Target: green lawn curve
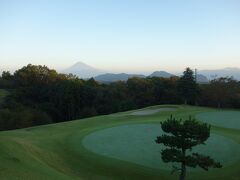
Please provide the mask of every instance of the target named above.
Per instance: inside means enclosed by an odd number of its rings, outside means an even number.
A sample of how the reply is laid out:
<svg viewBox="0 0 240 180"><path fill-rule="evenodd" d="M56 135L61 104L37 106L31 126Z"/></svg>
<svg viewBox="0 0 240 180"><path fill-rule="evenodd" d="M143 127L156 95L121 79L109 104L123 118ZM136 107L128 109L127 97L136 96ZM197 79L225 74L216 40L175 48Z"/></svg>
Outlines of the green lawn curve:
<svg viewBox="0 0 240 180"><path fill-rule="evenodd" d="M91 179L95 180L102 179L151 179L172 180L177 179L177 174L171 175L168 169L155 168L111 157L107 157L88 149L84 144L84 140L92 134L98 132L111 128L132 125L138 125L145 124L160 126L159 122L164 120L172 114L177 117L182 117L195 116L200 113L211 112L217 111L215 109L198 107L184 106L156 106L143 109L149 109L166 108L173 107L177 109L170 111L164 111L142 116L135 116L131 115L132 111L117 113L112 115L98 116L86 119L29 128L11 131L0 132L0 179L37 179L42 179L46 180L51 179ZM240 130L236 129L232 129L213 126L212 133L227 139L225 142L233 142L234 148L226 144L225 146L230 148L230 151L224 151L226 154L223 164L223 169L210 170L209 172L201 171L192 171L188 173L188 180L223 180L228 179L233 180L240 179L240 160L238 159L240 152L237 147L240 143ZM227 156L233 156L236 158L233 160ZM159 161L161 160L159 154ZM228 163L227 159L230 159Z"/></svg>

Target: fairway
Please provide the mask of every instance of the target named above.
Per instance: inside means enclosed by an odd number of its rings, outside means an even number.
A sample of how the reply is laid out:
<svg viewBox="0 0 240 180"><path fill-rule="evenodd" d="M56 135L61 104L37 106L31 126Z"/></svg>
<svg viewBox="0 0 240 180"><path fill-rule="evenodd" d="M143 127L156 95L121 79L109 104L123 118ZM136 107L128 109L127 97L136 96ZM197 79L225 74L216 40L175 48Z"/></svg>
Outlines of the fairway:
<svg viewBox="0 0 240 180"><path fill-rule="evenodd" d="M174 180L178 178L178 173L171 175L171 164L162 163L160 152L163 147L154 142L157 136L161 135L161 131L160 122L166 120L172 113L175 117L182 118L186 118L190 115L200 120L213 123L207 119L203 119L210 113L216 114L216 109L188 106L169 106L155 106L142 109L102 116L98 116L90 118L67 122L10 131L0 132L0 179L24 179L45 179L82 179L99 180L112 179L147 180L151 179ZM211 169L207 172L199 169L187 169L188 173L186 177L190 180L224 180L228 179L233 180L240 179L240 130L236 128L232 129L228 129L228 123L224 124L214 124L210 138L205 145L202 145L193 150L211 156L223 164L223 169ZM218 111L218 113L226 113L230 116L238 116L239 111ZM215 116L209 116L212 121ZM137 112L137 116L132 114Z"/></svg>
<svg viewBox="0 0 240 180"><path fill-rule="evenodd" d="M227 128L240 129L240 112L238 111L217 111L213 112L206 112L198 114L196 117L199 120L206 122L215 126L218 126Z"/></svg>

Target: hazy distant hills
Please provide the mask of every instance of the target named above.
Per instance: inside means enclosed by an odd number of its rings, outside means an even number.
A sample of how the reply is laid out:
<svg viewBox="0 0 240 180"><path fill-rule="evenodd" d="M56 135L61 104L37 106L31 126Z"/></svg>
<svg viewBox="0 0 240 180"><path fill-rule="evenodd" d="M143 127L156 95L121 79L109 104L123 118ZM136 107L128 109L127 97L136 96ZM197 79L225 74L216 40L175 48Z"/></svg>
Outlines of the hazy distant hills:
<svg viewBox="0 0 240 180"><path fill-rule="evenodd" d="M202 74L205 76L209 79L212 79L220 77L224 77L229 76L229 77L233 76L235 79L240 80L240 68L223 68L225 69L211 70L202 70L198 72Z"/></svg>
<svg viewBox="0 0 240 180"><path fill-rule="evenodd" d="M142 77L140 78L149 77L158 77L169 78L176 75L168 73L169 72L161 71L155 71L155 72L149 75L150 76L146 76L139 74L130 74L122 73L118 74L110 73L102 74L95 77L93 78L96 80L100 82L109 83L109 82L122 81L126 81L130 78L135 77ZM197 82L200 83L208 83L209 81L206 77L200 74L197 77Z"/></svg>
<svg viewBox="0 0 240 180"><path fill-rule="evenodd" d="M208 83L209 81L209 79L205 76L201 74L197 74L197 82L200 83Z"/></svg>
<svg viewBox="0 0 240 180"><path fill-rule="evenodd" d="M70 67L64 70L63 73L69 74L70 73L71 73L78 76L79 77L84 79L92 77L94 77L103 73L104 73L104 71L97 69L86 64L82 62L78 62L76 63Z"/></svg>
<svg viewBox="0 0 240 180"><path fill-rule="evenodd" d="M158 77L169 78L173 76L177 76L175 75L174 75L165 71L156 71L154 72L148 76L151 77Z"/></svg>
<svg viewBox="0 0 240 180"><path fill-rule="evenodd" d="M107 73L107 72L90 66L82 62L77 62L77 63L63 71L63 73L71 73L76 75L80 77L80 78L87 79L92 77L96 80L102 82L126 81L130 78L133 77L158 77L169 78L172 76L177 76L174 74L172 74L165 71L156 71L151 74L147 76L141 74L137 74L117 73ZM229 76L229 77L233 76L235 79L240 80L240 69L238 68L223 68L225 69L213 70L202 70L198 71L197 81L200 83L208 83L210 78L211 79L218 77L224 77Z"/></svg>
<svg viewBox="0 0 240 180"><path fill-rule="evenodd" d="M169 78L176 75L169 73L165 71L156 71L151 74L147 76L141 74L137 74L117 73L107 73L104 71L90 66L82 62L77 62L77 63L68 68L63 71L63 73L71 73L81 78L86 79L93 77L96 80L100 82L108 83L118 81L126 81L130 78L135 77L142 77L140 78L149 77L158 77ZM208 79L204 76L199 74L198 77L198 82L203 83L207 83L208 81Z"/></svg>
<svg viewBox="0 0 240 180"><path fill-rule="evenodd" d="M176 76L176 75L169 73L165 71L157 71L153 72L150 76L149 74L149 77L158 77L169 78L175 76ZM198 74L197 77L197 82L202 83L208 83L209 81L207 77L201 74Z"/></svg>
<svg viewBox="0 0 240 180"><path fill-rule="evenodd" d="M111 73L107 73L105 74L99 75L93 78L97 81L102 82L107 82L122 81L126 81L130 78L135 77L140 77L142 78L146 76L139 74L131 74L121 73L117 74Z"/></svg>

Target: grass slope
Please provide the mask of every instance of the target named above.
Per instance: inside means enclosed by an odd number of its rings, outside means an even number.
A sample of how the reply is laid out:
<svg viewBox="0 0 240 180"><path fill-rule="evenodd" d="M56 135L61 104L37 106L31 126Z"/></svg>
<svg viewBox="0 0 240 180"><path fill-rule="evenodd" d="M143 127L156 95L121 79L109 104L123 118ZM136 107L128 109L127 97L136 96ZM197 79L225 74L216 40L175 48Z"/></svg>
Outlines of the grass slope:
<svg viewBox="0 0 240 180"><path fill-rule="evenodd" d="M143 111L157 109L161 107L169 108L178 107L175 111L159 111L154 114L141 116L131 115L132 111L114 114L106 116L101 116L75 121L61 123L30 128L19 130L0 132L0 179L89 179L163 179L177 179L177 174L171 176L169 170L155 169L139 165L129 162L99 155L88 150L83 146L82 141L86 136L98 130L114 127L120 125L145 123L157 123L167 118L171 113L179 117L186 117L190 115L194 116L198 113L216 111L215 109L195 107L185 106L155 106L144 109ZM236 160L235 163L218 170L212 170L208 172L201 171L191 172L188 175L188 179L200 180L211 180L240 179L240 161ZM213 126L212 132L231 139L240 145L240 130Z"/></svg>

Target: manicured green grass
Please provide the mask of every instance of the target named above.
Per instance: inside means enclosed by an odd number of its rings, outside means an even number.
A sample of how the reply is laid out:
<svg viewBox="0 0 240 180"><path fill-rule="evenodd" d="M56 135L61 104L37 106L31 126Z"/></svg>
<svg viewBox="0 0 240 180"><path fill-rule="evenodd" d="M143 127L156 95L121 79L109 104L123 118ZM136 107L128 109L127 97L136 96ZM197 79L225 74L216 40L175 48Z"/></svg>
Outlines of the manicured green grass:
<svg viewBox="0 0 240 180"><path fill-rule="evenodd" d="M206 112L198 114L196 118L202 121L207 122L213 125L227 128L240 129L240 111L217 111L213 112Z"/></svg>
<svg viewBox="0 0 240 180"><path fill-rule="evenodd" d="M165 148L163 145L159 145L155 143L156 137L162 134L161 126L157 123L149 124L143 124L123 125L96 131L86 136L83 140L83 145L89 150L96 153L101 155L139 164L151 168L166 169L171 171L172 167L171 163L167 164L161 160L160 155L161 150ZM240 155L237 159L240 151L240 145L236 142L230 139L220 135L212 133L206 144L193 148L193 151L209 155L218 161L226 166L232 164L240 159Z"/></svg>
<svg viewBox="0 0 240 180"><path fill-rule="evenodd" d="M75 121L36 127L19 130L0 132L0 179L95 179L162 179L177 179L178 174L170 175L170 170L167 168L153 168L144 164L144 152L139 152L137 157L141 160L142 164L125 159L102 155L86 146L86 139L95 133L103 132L113 128L117 128L112 133L120 134L121 127L128 126L137 126L142 124L152 126L158 129L159 122L164 120L171 114L177 117L187 117L190 115L194 116L199 113L206 112L216 111L215 109L185 106L156 106L143 109L150 110L162 107L179 107L172 111L159 111L154 114L141 116L131 115L132 111L105 116L101 116ZM229 129L215 126L212 128L213 138L213 143L208 152L212 154L219 152L219 157L223 157L223 169L210 170L209 172L201 171L189 171L188 175L188 179L205 180L214 179L218 180L233 179L240 179L240 152L239 148L240 140L240 130L236 129ZM152 138L157 131L152 134L145 132L142 133L141 127L136 133L140 133L139 143ZM158 149L146 146L147 154L150 154L152 149L156 164L158 157L161 163L161 156L157 157L156 150ZM122 146L133 151L137 151L133 146L129 147L126 140ZM215 145L216 141L224 142L224 144ZM139 138L129 138L134 141ZM132 129L130 129L126 132L131 133ZM110 146L106 140L106 146Z"/></svg>

